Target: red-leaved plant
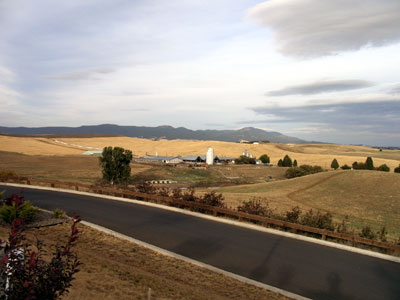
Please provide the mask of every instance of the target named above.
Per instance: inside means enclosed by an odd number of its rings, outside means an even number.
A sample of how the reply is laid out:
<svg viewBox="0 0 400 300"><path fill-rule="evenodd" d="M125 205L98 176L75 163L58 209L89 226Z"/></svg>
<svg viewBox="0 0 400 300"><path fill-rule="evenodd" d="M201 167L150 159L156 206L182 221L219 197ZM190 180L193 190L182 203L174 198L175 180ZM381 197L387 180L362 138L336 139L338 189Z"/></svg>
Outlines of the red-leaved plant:
<svg viewBox="0 0 400 300"><path fill-rule="evenodd" d="M0 260L0 281L1 285L0 290L0 299L15 300L25 299L29 300L38 299L59 299L64 295L68 293L73 279L73 275L79 271L78 267L81 265L76 256L71 250L77 240L78 234L77 223L80 222L80 218L74 214L71 229L71 233L66 244L62 246L57 245L55 252L51 256L49 261L45 261L43 257L46 252L43 248L43 244L39 239L36 243L37 251L34 251L23 233L24 226L24 222L19 219L13 220L8 242L5 247L2 241L0 249L4 251L4 255Z"/></svg>

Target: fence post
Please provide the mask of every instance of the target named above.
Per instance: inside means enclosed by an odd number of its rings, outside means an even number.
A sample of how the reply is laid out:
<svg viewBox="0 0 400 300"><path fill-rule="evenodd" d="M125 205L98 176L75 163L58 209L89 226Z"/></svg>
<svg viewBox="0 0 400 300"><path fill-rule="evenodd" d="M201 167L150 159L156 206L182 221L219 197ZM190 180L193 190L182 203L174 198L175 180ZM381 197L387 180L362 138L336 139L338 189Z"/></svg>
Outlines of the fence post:
<svg viewBox="0 0 400 300"><path fill-rule="evenodd" d="M217 214L217 210L214 208L213 212L213 216L215 216L216 218Z"/></svg>
<svg viewBox="0 0 400 300"><path fill-rule="evenodd" d="M51 187L54 188L55 187L54 183L51 183Z"/></svg>
<svg viewBox="0 0 400 300"><path fill-rule="evenodd" d="M151 300L151 288L149 288L148 291L147 296L147 300Z"/></svg>
<svg viewBox="0 0 400 300"><path fill-rule="evenodd" d="M80 190L79 189L78 185L76 185L75 188L76 191Z"/></svg>

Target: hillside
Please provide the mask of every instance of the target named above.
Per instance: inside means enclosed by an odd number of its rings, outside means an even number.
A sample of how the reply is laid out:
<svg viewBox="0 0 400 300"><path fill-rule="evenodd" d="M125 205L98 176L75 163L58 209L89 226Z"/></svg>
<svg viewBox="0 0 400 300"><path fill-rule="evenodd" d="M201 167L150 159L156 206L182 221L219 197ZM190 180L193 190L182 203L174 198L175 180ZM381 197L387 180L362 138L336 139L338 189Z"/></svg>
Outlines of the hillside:
<svg viewBox="0 0 400 300"><path fill-rule="evenodd" d="M195 140L207 140L220 141L237 142L241 140L256 141L267 141L277 143L306 143L305 141L294 137L290 137L277 132L270 132L251 127L248 127L237 130L192 130L182 127L175 128L171 126L145 127L133 126L122 126L110 124L105 124L101 125L72 127L41 127L37 128L19 127L9 128L11 127L0 127L0 134L27 135L39 135L47 134L62 135L71 134L75 135L79 134L92 135L115 135L131 137L146 138L162 138L170 140L178 139Z"/></svg>
<svg viewBox="0 0 400 300"><path fill-rule="evenodd" d="M267 183L221 188L216 191L223 193L229 205L235 207L245 200L259 197L264 203L268 202L270 206L279 212L284 212L298 205L304 210L317 209L331 212L335 218L339 222L348 216L350 224L356 229L360 229L367 224L377 230L381 226L386 226L391 238L400 238L400 174L363 170L356 170L352 171L332 171L281 181Z"/></svg>

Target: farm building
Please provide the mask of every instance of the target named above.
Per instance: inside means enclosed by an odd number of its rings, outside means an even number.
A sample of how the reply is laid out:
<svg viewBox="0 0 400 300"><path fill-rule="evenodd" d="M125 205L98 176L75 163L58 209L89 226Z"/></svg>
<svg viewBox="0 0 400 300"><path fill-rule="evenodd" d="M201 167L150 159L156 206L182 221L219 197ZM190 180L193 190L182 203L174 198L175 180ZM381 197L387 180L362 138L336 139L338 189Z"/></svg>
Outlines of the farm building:
<svg viewBox="0 0 400 300"><path fill-rule="evenodd" d="M149 162L155 163L174 164L178 164L183 162L182 158L178 156L177 157L169 156L144 156L144 157L137 159L134 161Z"/></svg>

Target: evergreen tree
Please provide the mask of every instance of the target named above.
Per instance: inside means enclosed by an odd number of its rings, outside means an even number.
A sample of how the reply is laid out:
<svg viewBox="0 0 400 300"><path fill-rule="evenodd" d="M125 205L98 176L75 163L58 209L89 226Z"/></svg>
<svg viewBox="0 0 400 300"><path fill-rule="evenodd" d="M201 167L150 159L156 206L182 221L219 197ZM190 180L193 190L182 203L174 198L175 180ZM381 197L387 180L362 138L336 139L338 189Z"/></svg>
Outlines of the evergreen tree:
<svg viewBox="0 0 400 300"><path fill-rule="evenodd" d="M112 184L117 184L127 182L129 181L131 169L130 167L130 163L132 159L132 153L130 150L126 150L120 147L105 147L103 150L102 155L99 159L99 164L102 166L103 170L102 169L103 178Z"/></svg>
<svg viewBox="0 0 400 300"><path fill-rule="evenodd" d="M259 161L260 159L262 163L270 163L270 159L268 155L266 154L264 154L260 156L259 159Z"/></svg>
<svg viewBox="0 0 400 300"><path fill-rule="evenodd" d="M331 168L335 169L335 171L338 167L339 169L339 165L337 160L335 159L337 158L334 158L331 164Z"/></svg>
<svg viewBox="0 0 400 300"><path fill-rule="evenodd" d="M371 157L368 157L365 163L366 167L366 169L371 170L375 169L374 168L373 161Z"/></svg>
<svg viewBox="0 0 400 300"><path fill-rule="evenodd" d="M286 154L283 160L283 164L281 164L285 167L292 167L292 162L291 158L287 155Z"/></svg>
<svg viewBox="0 0 400 300"><path fill-rule="evenodd" d="M283 166L283 162L281 158L278 162L278 167L282 167Z"/></svg>
<svg viewBox="0 0 400 300"><path fill-rule="evenodd" d="M396 173L400 173L400 163L399 166L394 169L395 174Z"/></svg>
<svg viewBox="0 0 400 300"><path fill-rule="evenodd" d="M298 165L297 160L294 160L293 165L293 167L297 167Z"/></svg>

